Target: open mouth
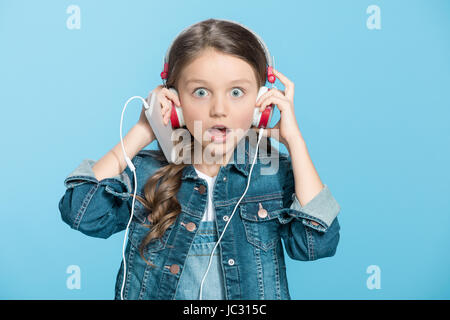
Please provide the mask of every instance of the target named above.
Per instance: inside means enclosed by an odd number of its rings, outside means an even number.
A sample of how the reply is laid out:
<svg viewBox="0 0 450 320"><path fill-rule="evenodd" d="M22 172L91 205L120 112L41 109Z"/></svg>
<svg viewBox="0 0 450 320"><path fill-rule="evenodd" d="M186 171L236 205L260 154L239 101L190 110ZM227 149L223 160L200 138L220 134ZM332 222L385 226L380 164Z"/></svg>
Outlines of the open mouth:
<svg viewBox="0 0 450 320"><path fill-rule="evenodd" d="M213 142L223 142L225 141L227 136L231 130L226 127L227 126L220 125L216 125L208 130L209 133Z"/></svg>

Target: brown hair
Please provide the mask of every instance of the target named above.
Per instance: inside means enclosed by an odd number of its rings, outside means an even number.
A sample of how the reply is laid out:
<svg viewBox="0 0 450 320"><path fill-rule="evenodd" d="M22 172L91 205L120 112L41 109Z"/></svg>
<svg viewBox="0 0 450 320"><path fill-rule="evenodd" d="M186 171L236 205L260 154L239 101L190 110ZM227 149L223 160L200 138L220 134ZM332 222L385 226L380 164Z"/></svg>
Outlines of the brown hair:
<svg viewBox="0 0 450 320"><path fill-rule="evenodd" d="M248 30L235 23L213 19L208 19L195 24L179 35L173 44L169 54L169 68L166 86L176 88L179 76L184 67L201 54L204 49L212 48L226 54L235 56L249 63L255 72L258 88L266 84L266 69L267 63L265 53L257 38ZM156 171L147 181L144 187L144 198L135 196L149 212L148 219L152 224L146 226L150 229L139 245L140 256L150 265L155 266L146 260L143 253L149 242L157 238L161 239L165 232L175 221L181 211L181 207L176 197L178 191L181 185L181 176L184 168L189 165L185 163L177 164L169 163ZM158 142L158 153L156 157L164 162L167 162ZM194 138L191 134L191 151L193 148ZM270 144L270 139L267 139Z"/></svg>

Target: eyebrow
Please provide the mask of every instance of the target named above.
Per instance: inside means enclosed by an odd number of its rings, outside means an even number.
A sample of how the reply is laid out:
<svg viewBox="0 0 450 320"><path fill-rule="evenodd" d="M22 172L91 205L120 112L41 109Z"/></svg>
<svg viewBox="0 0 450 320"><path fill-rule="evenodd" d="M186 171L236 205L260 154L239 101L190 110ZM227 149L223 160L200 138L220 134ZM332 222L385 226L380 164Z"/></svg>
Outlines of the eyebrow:
<svg viewBox="0 0 450 320"><path fill-rule="evenodd" d="M188 83L193 82L200 83L204 83L208 84L209 83L205 80L199 79L189 79L185 82ZM230 84L234 83L243 82L251 83L253 82L248 79L242 78L244 79L237 79L230 82Z"/></svg>

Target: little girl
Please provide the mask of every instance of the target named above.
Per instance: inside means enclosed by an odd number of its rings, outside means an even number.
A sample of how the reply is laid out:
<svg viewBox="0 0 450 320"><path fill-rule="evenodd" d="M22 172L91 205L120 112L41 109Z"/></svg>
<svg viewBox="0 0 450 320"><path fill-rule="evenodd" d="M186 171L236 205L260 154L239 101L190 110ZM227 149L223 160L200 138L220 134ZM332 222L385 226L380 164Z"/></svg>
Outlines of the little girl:
<svg viewBox="0 0 450 320"><path fill-rule="evenodd" d="M225 20L208 19L192 26L176 38L169 52L169 68L165 86L158 86L153 92L158 95L165 124L169 123L172 104L182 107L185 128L191 135L191 146L198 142L202 151L200 159L193 157L191 163L167 163L158 143L158 150L142 150L156 138L142 110L138 123L123 138L124 147L135 168L138 187L133 217L130 225L126 253L126 270L125 279L123 260L116 278L115 299L157 299L198 299L201 281L206 271L212 251L227 223L231 219L214 254L203 286L202 299L291 299L288 287L283 246L291 259L307 261L334 256L338 244L340 228L337 217L340 208L327 186L322 183L312 163L295 117L293 98L295 85L276 69L273 74L285 85L285 91L273 88L257 99L258 89L266 84L268 62L263 48L257 38L243 26ZM126 229L130 217L135 183L133 174L127 166L119 143L98 161L86 159L63 181L67 189L59 204L62 218L70 227L90 236L104 238ZM249 133L259 130L251 126L255 105L262 111L272 104L280 109L280 121L271 129L267 129L260 143L260 152L267 145L268 154L257 153ZM270 137L284 143L289 153L282 153L270 145ZM232 212L251 179L247 192L232 217ZM206 161L206 151L214 155L216 162ZM225 127L226 133L218 131L215 126ZM258 158L250 171L255 153Z"/></svg>

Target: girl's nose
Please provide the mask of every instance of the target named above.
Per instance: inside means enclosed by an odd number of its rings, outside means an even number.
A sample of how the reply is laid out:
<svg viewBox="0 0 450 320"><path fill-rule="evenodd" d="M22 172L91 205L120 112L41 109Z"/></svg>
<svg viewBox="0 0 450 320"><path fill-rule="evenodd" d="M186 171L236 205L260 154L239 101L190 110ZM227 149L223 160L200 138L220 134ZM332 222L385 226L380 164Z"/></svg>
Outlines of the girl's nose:
<svg viewBox="0 0 450 320"><path fill-rule="evenodd" d="M215 98L213 99L212 104L210 110L211 116L216 117L222 117L227 115L228 113L228 108L226 104L226 99L220 95L219 95Z"/></svg>

